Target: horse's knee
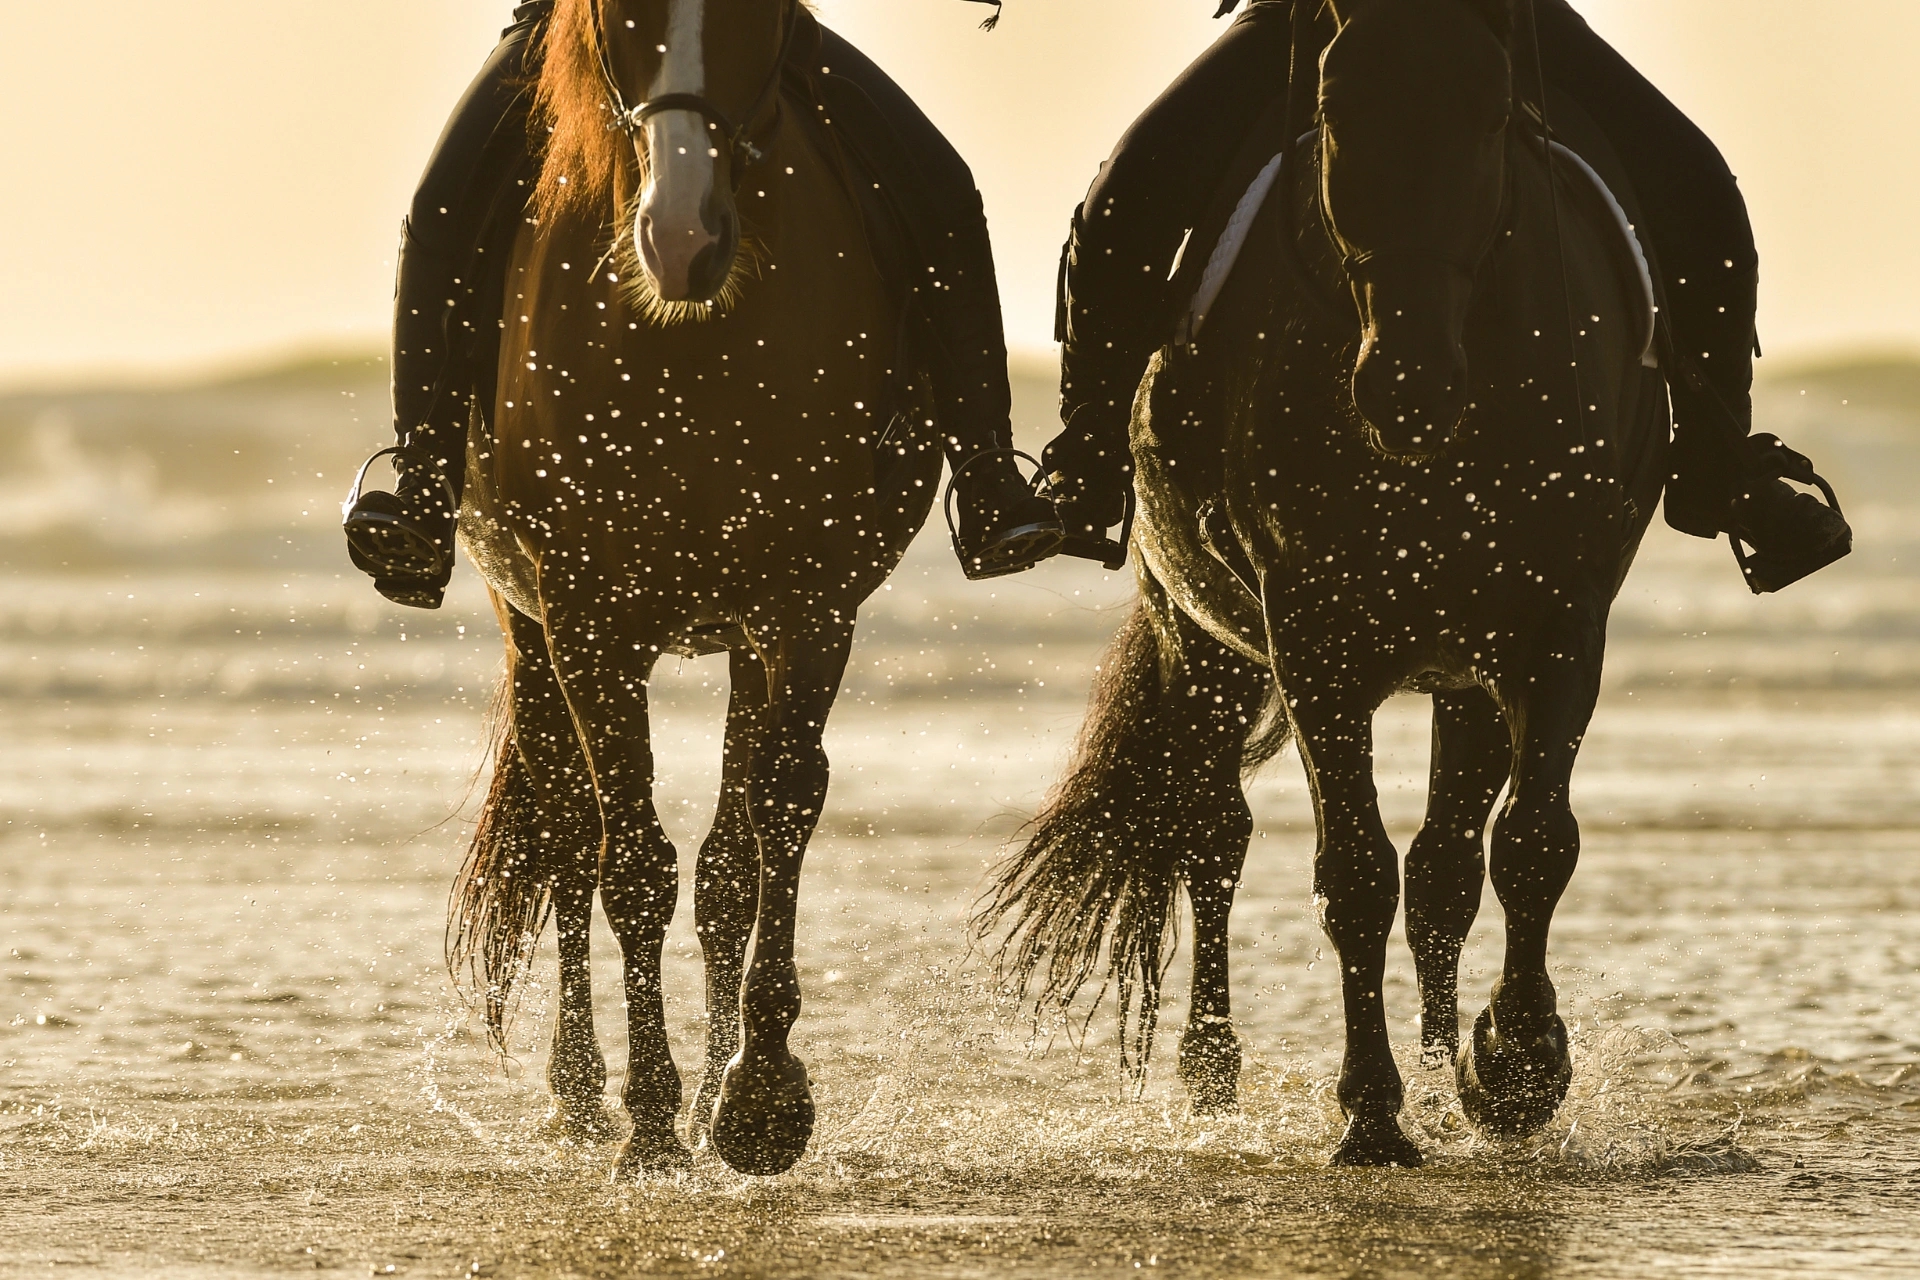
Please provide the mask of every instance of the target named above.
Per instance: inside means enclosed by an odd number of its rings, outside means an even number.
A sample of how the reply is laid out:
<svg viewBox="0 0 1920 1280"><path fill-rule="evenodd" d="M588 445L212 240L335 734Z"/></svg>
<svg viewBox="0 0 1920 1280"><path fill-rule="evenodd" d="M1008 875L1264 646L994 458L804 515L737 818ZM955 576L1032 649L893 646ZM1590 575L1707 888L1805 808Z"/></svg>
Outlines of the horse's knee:
<svg viewBox="0 0 1920 1280"><path fill-rule="evenodd" d="M1527 893L1541 884L1553 884L1555 896L1571 875L1581 847L1578 822L1565 798L1531 803L1520 797L1503 813L1496 827L1490 869L1492 883L1504 903L1510 895Z"/></svg>
<svg viewBox="0 0 1920 1280"><path fill-rule="evenodd" d="M663 839L636 839L610 835L600 870L600 893L609 923L625 952L637 944L658 944L673 917L678 893L678 868L674 849Z"/></svg>
<svg viewBox="0 0 1920 1280"><path fill-rule="evenodd" d="M1322 927L1338 947L1346 939L1358 940L1384 934L1398 909L1400 893L1398 858L1383 830L1350 832L1343 838L1330 836L1315 862L1315 893L1319 901Z"/></svg>
<svg viewBox="0 0 1920 1280"><path fill-rule="evenodd" d="M779 733L766 751L764 763L756 768L748 787L748 811L755 829L764 836L770 824L798 826L810 830L817 819L828 789L831 768L817 728L810 725L805 733Z"/></svg>

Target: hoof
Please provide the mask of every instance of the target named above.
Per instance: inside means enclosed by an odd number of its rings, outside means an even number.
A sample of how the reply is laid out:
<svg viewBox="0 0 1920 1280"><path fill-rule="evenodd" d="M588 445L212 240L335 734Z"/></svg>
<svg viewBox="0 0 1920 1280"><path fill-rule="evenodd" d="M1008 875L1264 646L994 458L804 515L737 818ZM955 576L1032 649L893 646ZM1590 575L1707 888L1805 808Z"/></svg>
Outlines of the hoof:
<svg viewBox="0 0 1920 1280"><path fill-rule="evenodd" d="M1431 1043L1423 1046L1419 1062L1421 1069L1429 1071L1455 1067L1458 1054L1458 1046L1442 1043Z"/></svg>
<svg viewBox="0 0 1920 1280"><path fill-rule="evenodd" d="M1467 1049L1459 1056L1456 1077L1461 1106L1471 1122L1484 1131L1503 1137L1522 1137L1541 1129L1551 1120L1569 1090L1572 1072L1566 1027L1558 1014L1549 1014L1543 1030L1526 1040L1500 1036L1488 1008L1478 1015Z"/></svg>
<svg viewBox="0 0 1920 1280"><path fill-rule="evenodd" d="M579 1142L605 1142L615 1138L618 1128L617 1121L611 1111L597 1097L589 1101L572 1101L555 1098L553 1107L544 1118L544 1129L555 1136Z"/></svg>
<svg viewBox="0 0 1920 1280"><path fill-rule="evenodd" d="M613 1172L615 1180L632 1180L684 1171L692 1166L692 1154L673 1136L670 1125L665 1132L642 1133L638 1128L622 1147Z"/></svg>
<svg viewBox="0 0 1920 1280"><path fill-rule="evenodd" d="M1394 1116L1365 1117L1357 1114L1349 1118L1348 1129L1329 1162L1336 1167L1387 1167L1418 1168L1424 1166L1424 1157L1418 1147L1406 1136Z"/></svg>
<svg viewBox="0 0 1920 1280"><path fill-rule="evenodd" d="M747 1057L744 1049L726 1068L712 1116L710 1138L713 1147L729 1167L741 1173L757 1176L772 1176L789 1170L804 1154L813 1132L815 1113L807 1071L799 1059L781 1047L775 1054Z"/></svg>
<svg viewBox="0 0 1920 1280"><path fill-rule="evenodd" d="M1223 1020L1187 1030L1180 1040L1178 1075L1188 1091L1194 1113L1204 1116L1231 1113L1239 1109L1237 1090L1242 1058L1242 1047L1230 1023Z"/></svg>

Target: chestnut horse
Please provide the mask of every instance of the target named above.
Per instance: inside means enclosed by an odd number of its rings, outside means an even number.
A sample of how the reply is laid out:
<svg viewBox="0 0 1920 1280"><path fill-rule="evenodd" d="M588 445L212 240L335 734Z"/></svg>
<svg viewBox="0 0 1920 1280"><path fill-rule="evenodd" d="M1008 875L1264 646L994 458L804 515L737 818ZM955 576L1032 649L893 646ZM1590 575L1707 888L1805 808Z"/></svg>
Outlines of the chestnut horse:
<svg viewBox="0 0 1920 1280"><path fill-rule="evenodd" d="M848 179L808 96L814 21L795 0L733 0L709 15L709 0L560 0L553 14L535 116L551 127L534 207L512 248L497 403L471 444L461 538L489 584L507 644L507 712L490 794L452 905L448 957L484 982L490 1031L501 1036L513 982L551 914L557 921L561 989L548 1078L562 1123L577 1133L601 1134L605 1063L594 1037L588 971L590 908L596 886L623 954L629 1055L622 1100L633 1127L617 1166L624 1175L682 1166L690 1157L674 1127L683 1093L664 1024L660 960L679 885L675 854L655 811L647 680L662 653L730 653L731 690L718 814L698 854L694 898L711 1024L688 1132L744 1173L777 1174L803 1154L814 1123L808 1074L786 1043L802 1006L793 948L801 863L828 789L822 734L844 671L859 606L892 570L928 512L941 460L939 441L914 434L913 392L899 388L899 314L874 259Z"/></svg>
<svg viewBox="0 0 1920 1280"><path fill-rule="evenodd" d="M1273 184L1225 288L1210 269L1182 341L1157 355L1135 404L1140 604L1103 666L1078 758L976 920L983 934L1007 933L1000 955L1013 984L1064 1006L1101 967L1120 987L1126 1065L1144 1067L1182 882L1193 914L1193 993L1178 1066L1199 1110L1235 1106L1241 1051L1228 996L1228 918L1253 826L1240 773L1296 740L1317 814L1313 899L1339 959L1347 1037L1337 1096L1349 1120L1335 1163L1418 1165L1422 1153L1397 1125L1404 1091L1390 1045L1381 984L1402 870L1376 804L1371 721L1379 704L1399 689L1433 694L1434 746L1426 822L1407 855L1407 928L1420 984L1425 1061L1453 1064L1468 1118L1495 1134L1527 1134L1552 1118L1570 1085L1569 1043L1547 967L1549 923L1580 850L1568 780L1599 689L1608 611L1661 494L1668 434L1663 379L1645 364L1654 335L1652 286L1623 211L1580 157L1545 139L1514 93L1515 70L1535 67L1508 0L1334 0L1339 29L1318 64L1296 17L1295 69L1319 67L1242 175ZM1492 881L1506 915L1505 967L1462 1052L1456 1001L1458 957L1483 895L1488 819L1503 788L1508 798L1492 831ZM1317 87L1318 130L1299 135L1306 118Z"/></svg>

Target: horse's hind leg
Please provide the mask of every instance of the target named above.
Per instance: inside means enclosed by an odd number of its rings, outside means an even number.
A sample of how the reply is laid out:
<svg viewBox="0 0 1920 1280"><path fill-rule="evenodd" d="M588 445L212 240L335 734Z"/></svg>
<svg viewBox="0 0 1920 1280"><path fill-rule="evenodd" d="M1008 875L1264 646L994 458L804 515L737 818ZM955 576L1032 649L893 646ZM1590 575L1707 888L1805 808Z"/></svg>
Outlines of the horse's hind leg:
<svg viewBox="0 0 1920 1280"><path fill-rule="evenodd" d="M1571 1082L1571 1064L1565 1025L1556 1012L1556 994L1546 969L1548 933L1554 909L1573 873L1579 853L1579 829L1568 799L1571 771L1597 697L1603 640L1597 627L1564 638L1550 637L1537 644L1542 656L1509 707L1516 740L1515 767L1509 798L1495 826L1490 877L1506 915L1507 945L1502 975L1495 985L1490 1006L1477 1017L1469 1045L1459 1060L1457 1075L1463 1108L1474 1123L1492 1132L1518 1137L1538 1129L1552 1119Z"/></svg>
<svg viewBox="0 0 1920 1280"><path fill-rule="evenodd" d="M740 994L746 946L754 924L759 878L759 851L747 804L750 770L769 715L766 669L751 650L734 652L730 659L731 684L720 795L714 822L700 850L696 866L694 900L696 927L703 951L708 1020L704 1070L689 1120L689 1138L697 1143L707 1134L725 1068L740 1045Z"/></svg>
<svg viewBox="0 0 1920 1280"><path fill-rule="evenodd" d="M1502 713L1490 695L1478 688L1435 695L1430 785L1425 820L1408 853L1405 866L1407 934L1416 965L1422 1003L1423 1064L1452 1065L1460 1045L1457 994L1459 956L1479 909L1485 873L1485 830L1495 802L1512 769L1513 745Z"/></svg>
<svg viewBox="0 0 1920 1280"><path fill-rule="evenodd" d="M1178 1071L1197 1113L1208 1114L1234 1110L1243 1050L1233 1024L1229 980L1228 922L1253 827L1240 776L1247 737L1263 706L1269 682L1264 669L1221 645L1183 619L1181 641L1187 663L1166 690L1156 716L1164 733L1164 757L1169 767L1168 795L1179 797L1176 821L1186 829L1175 833L1187 845L1183 868L1194 920L1192 991L1187 1024L1180 1041Z"/></svg>
<svg viewBox="0 0 1920 1280"><path fill-rule="evenodd" d="M728 1165L741 1172L768 1176L788 1170L804 1153L813 1131L814 1109L806 1068L787 1046L788 1035L801 1010L801 995L794 954L797 899L802 861L826 796L829 768L821 737L849 655L854 617L835 611L778 635L768 656L771 711L767 733L749 768L748 807L759 849L758 902L752 949L741 1002L743 1042L724 1073L711 1124L711 1141Z"/></svg>
<svg viewBox="0 0 1920 1280"><path fill-rule="evenodd" d="M598 808L572 722L538 624L503 605L510 646L508 675L517 763L531 782L541 841L561 846L554 865L553 900L559 958L559 1004L548 1068L548 1084L556 1102L555 1120L568 1136L605 1139L612 1132L602 1102L608 1072L594 1032L589 957L590 924L600 838Z"/></svg>

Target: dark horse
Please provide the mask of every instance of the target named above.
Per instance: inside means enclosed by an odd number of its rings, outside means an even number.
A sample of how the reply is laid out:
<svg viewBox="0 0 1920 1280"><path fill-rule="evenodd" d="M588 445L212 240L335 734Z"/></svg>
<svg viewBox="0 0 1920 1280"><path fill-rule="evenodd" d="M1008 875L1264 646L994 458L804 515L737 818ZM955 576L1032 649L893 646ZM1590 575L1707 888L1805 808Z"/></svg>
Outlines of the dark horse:
<svg viewBox="0 0 1920 1280"><path fill-rule="evenodd" d="M1370 721L1394 691L1431 692L1435 718L1428 813L1406 861L1408 928L1421 990L1424 1060L1456 1063L1461 1102L1476 1125L1501 1135L1532 1132L1553 1117L1571 1081L1569 1044L1547 968L1548 926L1580 848L1568 780L1599 689L1608 610L1661 493L1669 431L1661 377L1642 363L1653 336L1651 298L1625 215L1579 157L1547 143L1514 87L1526 30L1503 0L1335 0L1339 30L1320 63L1318 133L1268 130L1285 160L1233 275L1184 340L1156 356L1134 410L1140 601L1104 663L1077 758L975 922L985 936L1005 930L1001 961L1019 987L1064 1005L1096 971L1104 947L1123 1004L1122 1060L1144 1067L1182 883L1194 913L1193 992L1178 1070L1201 1110L1235 1105L1241 1050L1228 1003L1227 922L1252 827L1241 771L1297 741L1317 814L1314 901L1339 958L1347 1035L1337 1095L1349 1121L1335 1164L1417 1165L1422 1155L1396 1122L1404 1098L1381 998L1386 944L1400 897L1400 869L1376 802ZM1487 822L1503 786L1508 797L1493 830L1491 876L1507 920L1505 967L1461 1052L1456 982L1459 955L1481 901Z"/></svg>
<svg viewBox="0 0 1920 1280"><path fill-rule="evenodd" d="M662 653L731 653L731 690L719 811L698 856L694 905L705 965L709 1022L704 1071L688 1128L741 1172L777 1174L804 1153L814 1121L808 1073L786 1044L802 1002L793 949L801 864L828 787L822 734L846 664L858 607L892 570L929 511L942 454L913 388L901 386L900 309L878 268L850 182L808 89L810 17L792 0L559 0L552 17L538 107L550 129L538 195L512 249L497 404L471 434L461 538L490 585L507 643L508 706L490 794L453 902L448 957L479 970L491 1033L501 1036L512 987L551 914L557 918L561 991L548 1078L563 1126L600 1134L606 1069L592 1026L587 940L596 886L623 953L629 1056L622 1098L633 1127L618 1168L627 1174L682 1165L690 1158L675 1129L682 1085L666 1039L660 953L678 890L676 855L655 813L647 680Z"/></svg>

